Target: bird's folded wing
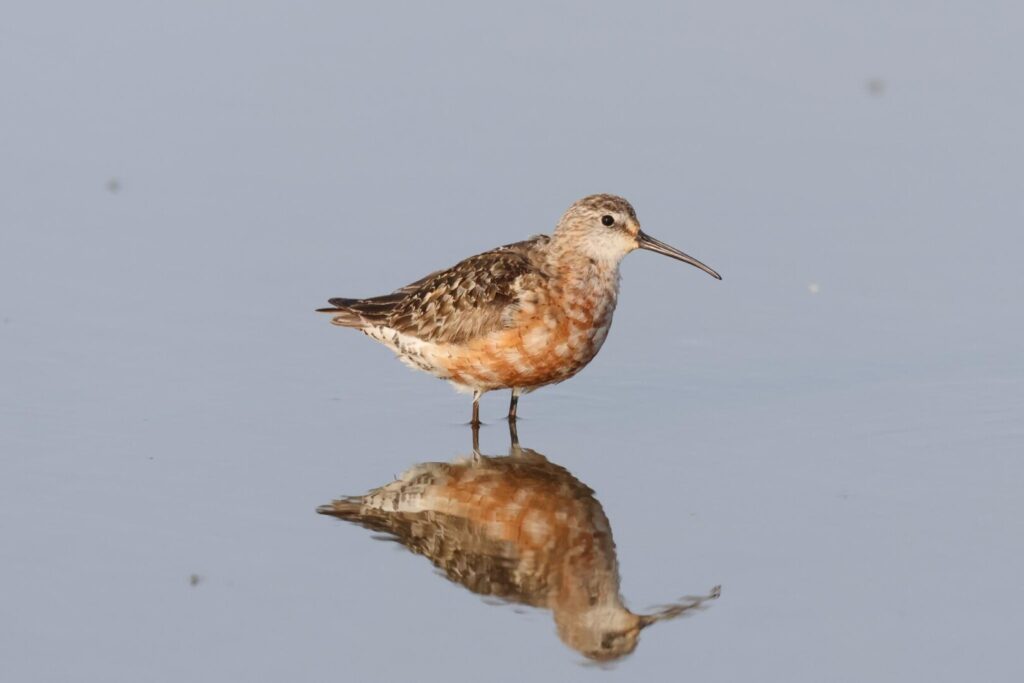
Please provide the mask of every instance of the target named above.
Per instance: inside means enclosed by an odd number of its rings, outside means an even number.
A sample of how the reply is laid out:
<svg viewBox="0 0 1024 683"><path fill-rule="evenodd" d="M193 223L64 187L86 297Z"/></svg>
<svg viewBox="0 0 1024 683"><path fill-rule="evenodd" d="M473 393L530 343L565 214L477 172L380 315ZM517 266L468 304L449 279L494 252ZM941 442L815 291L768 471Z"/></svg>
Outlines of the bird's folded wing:
<svg viewBox="0 0 1024 683"><path fill-rule="evenodd" d="M439 271L396 292L406 295L393 305L386 324L397 331L432 343L464 343L474 338L508 327L518 309L519 297L523 291L537 285L542 276L524 250L513 248L518 244L473 256L446 270Z"/></svg>

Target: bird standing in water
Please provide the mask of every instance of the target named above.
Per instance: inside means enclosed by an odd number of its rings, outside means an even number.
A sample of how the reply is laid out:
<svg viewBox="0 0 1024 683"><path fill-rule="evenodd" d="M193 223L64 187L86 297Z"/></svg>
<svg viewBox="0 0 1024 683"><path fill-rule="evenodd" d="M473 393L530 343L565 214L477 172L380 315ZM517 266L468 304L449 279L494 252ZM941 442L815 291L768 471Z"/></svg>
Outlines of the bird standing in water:
<svg viewBox="0 0 1024 683"><path fill-rule="evenodd" d="M540 235L468 258L446 270L437 271L390 294L363 299L332 298L330 308L317 309L332 316L332 324L355 328L387 346L406 364L451 382L457 389L473 393L472 425L479 425L479 399L485 392L501 389L512 389L508 420L515 420L519 395L573 377L596 356L607 336L617 300L621 258L638 248L653 251L686 262L721 280L721 275L696 259L642 232L631 203L615 195L601 194L584 197L568 208L551 235Z"/></svg>

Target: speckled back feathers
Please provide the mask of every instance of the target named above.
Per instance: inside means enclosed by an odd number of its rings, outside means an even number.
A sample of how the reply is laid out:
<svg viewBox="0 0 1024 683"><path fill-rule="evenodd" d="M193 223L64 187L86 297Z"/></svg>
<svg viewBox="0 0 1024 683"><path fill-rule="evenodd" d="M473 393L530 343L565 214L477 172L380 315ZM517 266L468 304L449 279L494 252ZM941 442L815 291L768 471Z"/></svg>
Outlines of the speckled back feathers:
<svg viewBox="0 0 1024 683"><path fill-rule="evenodd" d="M521 291L534 286L543 275L543 263L537 252L551 239L547 236L541 235L528 240L508 245L467 258L449 269L438 271L387 295L360 300L344 299L330 299L336 310L320 309L335 314L334 324L351 327L384 326L432 343L462 343L508 325Z"/></svg>

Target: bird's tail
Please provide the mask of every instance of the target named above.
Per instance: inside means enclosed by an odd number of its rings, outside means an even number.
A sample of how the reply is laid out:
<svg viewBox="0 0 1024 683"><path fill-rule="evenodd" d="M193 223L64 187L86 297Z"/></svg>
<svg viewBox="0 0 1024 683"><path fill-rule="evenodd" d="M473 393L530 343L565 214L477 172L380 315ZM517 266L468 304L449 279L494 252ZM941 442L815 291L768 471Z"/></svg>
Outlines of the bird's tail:
<svg viewBox="0 0 1024 683"><path fill-rule="evenodd" d="M351 521L358 519L362 508L362 500L356 497L340 498L328 504L318 506L316 510L319 514L333 516Z"/></svg>
<svg viewBox="0 0 1024 683"><path fill-rule="evenodd" d="M363 328L371 325L384 323L398 303L404 299L405 295L397 293L365 299L334 298L327 300L331 307L317 309L317 312L326 313L332 315L331 324L346 327Z"/></svg>
<svg viewBox="0 0 1024 683"><path fill-rule="evenodd" d="M333 298L328 301L332 307L320 308L316 312L331 314L332 316L331 322L335 325L346 327L351 327L360 328L365 326L365 321L363 316L353 307L359 304L360 300L355 299L337 298Z"/></svg>

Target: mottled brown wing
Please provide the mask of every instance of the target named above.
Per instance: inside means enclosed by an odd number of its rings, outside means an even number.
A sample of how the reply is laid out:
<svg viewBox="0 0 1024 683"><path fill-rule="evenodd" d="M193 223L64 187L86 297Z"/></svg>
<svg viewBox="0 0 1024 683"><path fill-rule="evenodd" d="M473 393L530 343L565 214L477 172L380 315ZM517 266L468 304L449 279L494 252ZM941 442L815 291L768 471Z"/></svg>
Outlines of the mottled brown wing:
<svg viewBox="0 0 1024 683"><path fill-rule="evenodd" d="M538 284L542 275L529 257L530 243L518 243L468 258L447 270L437 272L398 291L406 295L391 309L386 325L398 331L433 343L460 343L508 326L518 306L519 293Z"/></svg>

